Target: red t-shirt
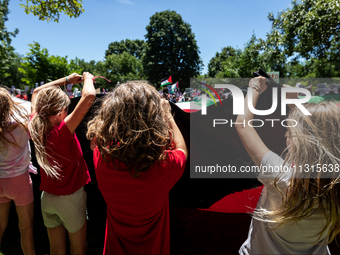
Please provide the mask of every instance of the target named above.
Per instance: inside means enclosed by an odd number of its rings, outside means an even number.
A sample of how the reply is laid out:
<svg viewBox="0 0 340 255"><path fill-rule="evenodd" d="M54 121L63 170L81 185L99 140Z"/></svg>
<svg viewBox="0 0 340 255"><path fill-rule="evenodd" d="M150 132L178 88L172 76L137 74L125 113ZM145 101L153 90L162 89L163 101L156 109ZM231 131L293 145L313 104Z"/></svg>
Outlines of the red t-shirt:
<svg viewBox="0 0 340 255"><path fill-rule="evenodd" d="M43 169L40 170L41 180L40 190L56 195L70 195L91 181L89 173L82 151L79 141L74 131L72 135L64 121L62 121L60 125L55 125L50 131L48 135L48 140L46 146L46 150L47 154L52 156L60 165L60 179L48 177Z"/></svg>
<svg viewBox="0 0 340 255"><path fill-rule="evenodd" d="M167 151L168 157L163 161L157 163L150 168L147 172L143 172L136 178L132 177L128 172L125 164L115 159L114 164L122 170L117 170L114 166L112 162L106 162L102 157L98 149L96 148L93 155L98 186L107 204L107 217L106 232L104 250L104 255L119 254L170 254L170 234L169 211L169 192L182 175L185 167L186 159L184 153L178 150Z"/></svg>
<svg viewBox="0 0 340 255"><path fill-rule="evenodd" d="M27 95L22 95L24 96L20 95L16 95L16 97L27 101L28 100Z"/></svg>

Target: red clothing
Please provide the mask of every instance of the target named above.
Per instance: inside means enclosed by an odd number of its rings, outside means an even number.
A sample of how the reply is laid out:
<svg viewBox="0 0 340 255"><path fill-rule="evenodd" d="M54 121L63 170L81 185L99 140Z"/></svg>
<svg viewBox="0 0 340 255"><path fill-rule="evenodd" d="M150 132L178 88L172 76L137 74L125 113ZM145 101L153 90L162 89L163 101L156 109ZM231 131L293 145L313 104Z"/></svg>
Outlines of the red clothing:
<svg viewBox="0 0 340 255"><path fill-rule="evenodd" d="M52 156L60 165L61 170L59 179L48 177L44 170L40 171L41 177L41 181L40 190L56 195L68 195L72 194L83 186L91 181L89 173L82 151L79 141L75 133L72 134L63 120L60 125L55 125L50 131L48 135L48 141L46 145L46 150L47 154Z"/></svg>
<svg viewBox="0 0 340 255"><path fill-rule="evenodd" d="M99 188L107 204L107 217L106 232L104 250L104 255L121 254L170 254L170 248L169 200L169 192L182 175L185 167L186 159L184 153L178 150L167 151L168 157L163 161L157 163L150 168L147 172L143 172L136 178L132 177L126 170L126 165L118 160L114 160L114 164L122 170L117 170L114 166L112 162L106 162L102 157L97 147L94 151L94 165Z"/></svg>
<svg viewBox="0 0 340 255"><path fill-rule="evenodd" d="M16 97L27 101L28 100L27 95L22 95L24 96L20 95L16 95Z"/></svg>

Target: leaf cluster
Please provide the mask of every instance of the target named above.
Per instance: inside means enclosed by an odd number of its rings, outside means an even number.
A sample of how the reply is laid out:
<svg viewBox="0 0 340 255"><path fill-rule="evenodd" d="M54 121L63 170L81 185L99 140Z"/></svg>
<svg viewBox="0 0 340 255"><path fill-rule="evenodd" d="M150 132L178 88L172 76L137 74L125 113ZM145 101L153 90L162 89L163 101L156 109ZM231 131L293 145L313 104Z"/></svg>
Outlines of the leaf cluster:
<svg viewBox="0 0 340 255"><path fill-rule="evenodd" d="M139 59L141 59L145 46L145 42L146 41L137 39L135 40L125 39L127 40L122 40L119 42L116 41L109 44L108 49L105 53L105 57L108 57L109 55L116 54L121 54L125 52L129 53L130 55L134 56Z"/></svg>
<svg viewBox="0 0 340 255"><path fill-rule="evenodd" d="M82 0L19 0L27 3L19 5L24 9L26 14L32 13L35 16L39 17L39 20L47 20L48 23L50 21L59 22L60 13L65 13L67 16L77 18L80 14L84 12L83 6L82 4Z"/></svg>
<svg viewBox="0 0 340 255"><path fill-rule="evenodd" d="M59 56L49 55L48 51L45 47L41 49L40 43L34 42L33 44L29 44L30 48L30 52L24 57L20 67L19 72L23 74L24 78L21 79L32 88L34 87L35 83L46 82L52 81L69 74L74 72L78 73L82 72L78 65L71 61L71 63L68 62L67 57L63 57Z"/></svg>
<svg viewBox="0 0 340 255"><path fill-rule="evenodd" d="M337 50L337 57L340 41L340 5L339 1L329 0L300 0L302 1L293 0L290 8L278 13L276 19L271 12L268 17L272 24L272 28L268 35L268 40L273 46L281 48L287 56L293 56L295 52L300 56L306 59L313 57L318 59L323 58L331 51Z"/></svg>

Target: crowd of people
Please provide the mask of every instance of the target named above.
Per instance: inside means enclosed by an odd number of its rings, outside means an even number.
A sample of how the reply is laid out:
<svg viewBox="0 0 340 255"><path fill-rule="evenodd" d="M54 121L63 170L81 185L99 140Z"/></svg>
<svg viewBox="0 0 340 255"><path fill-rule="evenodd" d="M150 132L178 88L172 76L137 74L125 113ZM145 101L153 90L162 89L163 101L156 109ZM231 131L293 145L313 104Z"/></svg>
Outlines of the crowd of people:
<svg viewBox="0 0 340 255"><path fill-rule="evenodd" d="M164 98L173 103L187 102L190 101L199 101L202 99L201 94L201 90L196 89L192 89L191 88L189 92L184 91L183 93L176 89L174 92L169 93L168 88L164 88L160 93ZM219 95L221 99L225 99L229 97L231 94L231 92L226 90L227 89L217 89ZM210 97L210 95L207 96Z"/></svg>
<svg viewBox="0 0 340 255"><path fill-rule="evenodd" d="M95 172L99 188L107 205L107 221L103 253L107 255L114 254L170 254L169 192L183 174L188 154L186 143L171 113L170 100L176 100L181 94L170 96L164 91L163 98L154 87L143 81L132 81L120 85L113 91L104 96L97 111L87 125L87 138L91 143ZM7 90L0 88L0 241L7 225L10 205L13 199L18 214L23 254L34 254L33 231L33 190L29 172L36 172L30 161L29 139L33 140L41 178L41 211L49 238L51 254L66 254L66 236L69 237L71 254L86 254L87 241L86 194L84 187L91 179L75 130L88 112L96 97L92 74L86 72L81 75L75 73L38 87L33 91L30 117L19 104L14 102ZM254 213L248 238L240 249L239 254L329 254L327 245L340 231L339 172L334 171L321 176L305 172L290 171L286 172L261 172L258 178L265 186ZM257 166L284 166L323 164L335 166L340 160L340 110L333 102L306 106L312 115L305 115L297 108L292 110L288 118L299 123L287 130L287 153L284 159L267 148L252 126L236 125L237 131L247 151ZM84 82L81 98L72 113L68 114L70 99L60 87L68 83L76 84ZM250 80L251 94L246 95L245 102L251 95L254 108L266 87L265 78L258 77ZM245 114L237 117L236 123L252 120L254 116L245 103ZM221 96L227 97L228 93L220 90Z"/></svg>
<svg viewBox="0 0 340 255"><path fill-rule="evenodd" d="M10 90L8 91L10 95L14 96L23 100L28 101L28 97L25 91L26 90L15 89Z"/></svg>

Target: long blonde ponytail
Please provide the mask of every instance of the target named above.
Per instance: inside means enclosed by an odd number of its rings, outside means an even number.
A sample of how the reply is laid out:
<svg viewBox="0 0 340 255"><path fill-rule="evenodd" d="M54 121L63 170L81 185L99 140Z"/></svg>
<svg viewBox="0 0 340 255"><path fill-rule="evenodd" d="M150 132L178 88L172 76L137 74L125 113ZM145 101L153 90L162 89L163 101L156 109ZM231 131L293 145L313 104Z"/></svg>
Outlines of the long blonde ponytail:
<svg viewBox="0 0 340 255"><path fill-rule="evenodd" d="M46 172L47 176L54 178L59 178L60 174L59 173L60 167L51 155L47 155L46 150L46 146L49 132L52 127L48 117L60 113L63 109L68 107L70 103L69 97L58 87L50 87L44 89L39 92L36 98L36 102L33 102L35 111L36 111L30 122L29 128L30 134L35 146L37 160L40 166Z"/></svg>

